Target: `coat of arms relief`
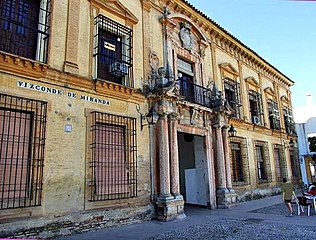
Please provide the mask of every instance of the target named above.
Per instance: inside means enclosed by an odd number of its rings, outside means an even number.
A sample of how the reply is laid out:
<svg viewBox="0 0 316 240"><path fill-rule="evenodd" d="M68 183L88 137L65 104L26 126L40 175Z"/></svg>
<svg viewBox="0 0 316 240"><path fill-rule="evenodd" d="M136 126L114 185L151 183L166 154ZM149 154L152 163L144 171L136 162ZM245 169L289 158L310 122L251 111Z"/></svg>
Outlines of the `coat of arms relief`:
<svg viewBox="0 0 316 240"><path fill-rule="evenodd" d="M193 46L193 40L191 31L191 27L188 23L184 22L180 23L180 30L179 35L182 45L182 47L190 51L192 50Z"/></svg>

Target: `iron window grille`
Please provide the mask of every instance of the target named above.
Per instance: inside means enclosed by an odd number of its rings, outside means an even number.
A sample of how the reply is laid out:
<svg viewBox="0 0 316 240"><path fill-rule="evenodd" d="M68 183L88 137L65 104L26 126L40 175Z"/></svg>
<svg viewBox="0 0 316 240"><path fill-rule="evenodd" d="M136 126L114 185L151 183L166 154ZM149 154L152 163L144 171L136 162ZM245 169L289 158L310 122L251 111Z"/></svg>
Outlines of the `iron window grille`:
<svg viewBox="0 0 316 240"><path fill-rule="evenodd" d="M90 201L99 201L108 200L129 198L137 196L137 163L136 159L137 155L136 134L136 120L137 119L93 111L91 114L92 120L92 124L90 128L91 140L92 160L90 166L92 180Z"/></svg>
<svg viewBox="0 0 316 240"><path fill-rule="evenodd" d="M268 144L267 142L256 141L255 144L255 152L257 168L257 178L259 183L265 183L270 182L272 181L271 170L270 158Z"/></svg>
<svg viewBox="0 0 316 240"><path fill-rule="evenodd" d="M39 1L31 0L0 0L0 50L6 52L45 63L47 62L47 58L49 34L50 8L50 0L43 0Z"/></svg>
<svg viewBox="0 0 316 240"><path fill-rule="evenodd" d="M245 185L249 184L250 180L249 161L248 157L247 142L247 138L234 137L230 139L230 157L231 161L232 177L232 182L233 186L238 186Z"/></svg>
<svg viewBox="0 0 316 240"><path fill-rule="evenodd" d="M278 108L278 106L277 102L273 101L274 100L269 100L268 103L268 109L269 117L270 127L271 129L280 130L280 116Z"/></svg>
<svg viewBox="0 0 316 240"><path fill-rule="evenodd" d="M301 177L300 167L298 151L298 148L296 147L292 147L292 149L290 151L290 156L291 168L293 180L300 180L302 176Z"/></svg>
<svg viewBox="0 0 316 240"><path fill-rule="evenodd" d="M102 15L98 15L94 20L95 29L94 42L94 51L93 55L95 64L96 76L98 79L105 80L127 86L133 87L133 83L129 80L132 78L132 72L131 72L133 60L132 58L133 54L133 49L132 45L133 41L133 31L129 28L118 23Z"/></svg>
<svg viewBox="0 0 316 240"><path fill-rule="evenodd" d="M262 99L261 94L252 90L249 90L249 107L250 111L251 119L252 124L259 125L263 125L263 116Z"/></svg>
<svg viewBox="0 0 316 240"><path fill-rule="evenodd" d="M225 98L226 100L234 111L233 112L233 117L236 118L241 119L241 108L240 89L240 84L236 81L226 78L224 82L224 86Z"/></svg>
<svg viewBox="0 0 316 240"><path fill-rule="evenodd" d="M275 145L274 148L274 156L275 164L276 178L277 182L281 183L283 179L284 178L288 179L287 167L284 148L280 145Z"/></svg>
<svg viewBox="0 0 316 240"><path fill-rule="evenodd" d="M42 186L44 159L45 136L47 116L47 104L46 102L0 94L0 210L7 209L40 206L42 197Z"/></svg>
<svg viewBox="0 0 316 240"><path fill-rule="evenodd" d="M284 107L283 110L283 114L285 127L286 133L291 134L296 134L295 125L295 121L294 123L292 111L290 108L286 107Z"/></svg>

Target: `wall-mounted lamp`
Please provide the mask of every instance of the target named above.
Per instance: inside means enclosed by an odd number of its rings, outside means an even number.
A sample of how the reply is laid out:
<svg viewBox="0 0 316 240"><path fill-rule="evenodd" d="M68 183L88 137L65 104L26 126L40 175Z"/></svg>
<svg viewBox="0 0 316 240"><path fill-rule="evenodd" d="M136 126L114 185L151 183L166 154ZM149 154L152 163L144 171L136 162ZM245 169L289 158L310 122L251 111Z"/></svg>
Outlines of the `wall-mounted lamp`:
<svg viewBox="0 0 316 240"><path fill-rule="evenodd" d="M292 149L295 145L295 143L292 138L291 138L289 142L289 145Z"/></svg>
<svg viewBox="0 0 316 240"><path fill-rule="evenodd" d="M230 137L235 137L237 133L237 131L234 127L232 123L228 131L229 138Z"/></svg>
<svg viewBox="0 0 316 240"><path fill-rule="evenodd" d="M148 113L144 114L143 115L140 111L140 107L137 103L136 108L137 112L140 114L141 128L142 131L143 129L143 127L149 125L153 125L157 123L159 117L154 107L152 106L149 111ZM147 123L145 123L145 118L147 121Z"/></svg>

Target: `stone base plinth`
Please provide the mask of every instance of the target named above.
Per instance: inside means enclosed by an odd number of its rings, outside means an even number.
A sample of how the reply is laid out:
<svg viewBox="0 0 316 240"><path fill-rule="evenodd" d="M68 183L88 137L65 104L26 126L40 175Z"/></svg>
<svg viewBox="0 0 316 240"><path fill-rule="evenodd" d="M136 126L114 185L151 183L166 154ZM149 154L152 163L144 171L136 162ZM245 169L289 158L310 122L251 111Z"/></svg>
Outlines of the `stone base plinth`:
<svg viewBox="0 0 316 240"><path fill-rule="evenodd" d="M175 197L161 198L157 198L157 200L155 203L155 216L157 220L162 221L169 221L177 219L182 219L186 217L184 213L184 201L182 195L181 197L177 196L175 199Z"/></svg>
<svg viewBox="0 0 316 240"><path fill-rule="evenodd" d="M236 204L237 200L237 195L234 190L230 189L219 189L216 191L217 199L217 207L220 208L228 208Z"/></svg>

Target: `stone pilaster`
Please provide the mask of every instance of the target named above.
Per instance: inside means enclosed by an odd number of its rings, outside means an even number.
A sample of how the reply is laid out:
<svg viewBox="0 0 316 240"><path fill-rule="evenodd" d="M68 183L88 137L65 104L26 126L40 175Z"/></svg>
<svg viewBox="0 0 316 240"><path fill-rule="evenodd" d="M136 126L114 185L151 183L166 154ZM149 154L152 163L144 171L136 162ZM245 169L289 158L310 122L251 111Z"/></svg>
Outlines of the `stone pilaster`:
<svg viewBox="0 0 316 240"><path fill-rule="evenodd" d="M69 0L68 19L67 37L66 46L66 53L64 65L64 71L69 73L78 74L78 51L79 33L80 11L80 1L78 0L71 0L70 2Z"/></svg>

